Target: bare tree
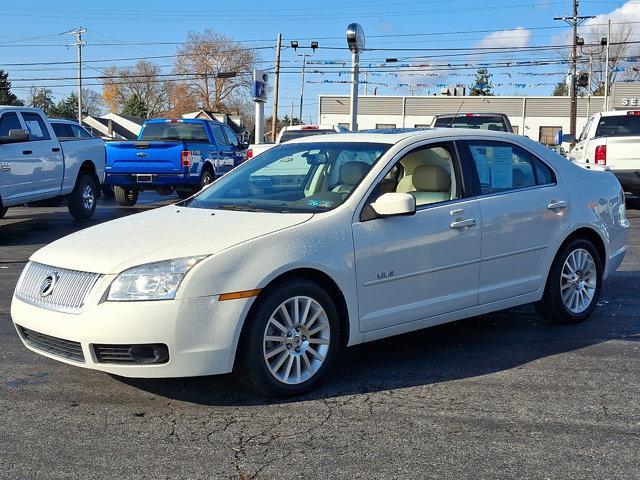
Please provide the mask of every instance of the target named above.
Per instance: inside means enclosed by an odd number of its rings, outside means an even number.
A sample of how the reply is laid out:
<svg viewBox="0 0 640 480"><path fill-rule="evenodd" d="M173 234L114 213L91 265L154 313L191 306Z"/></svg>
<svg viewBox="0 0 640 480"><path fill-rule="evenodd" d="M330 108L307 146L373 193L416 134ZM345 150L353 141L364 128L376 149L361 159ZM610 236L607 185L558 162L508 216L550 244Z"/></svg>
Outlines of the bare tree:
<svg viewBox="0 0 640 480"><path fill-rule="evenodd" d="M88 115L95 116L99 116L103 113L105 105L103 99L102 95L94 90L86 89L83 88L82 91L83 99L82 103L83 109Z"/></svg>
<svg viewBox="0 0 640 480"><path fill-rule="evenodd" d="M161 80L159 65L141 59L135 66L119 68L113 64L104 71L103 88L103 96L104 102L111 111L121 112L126 102L135 96L143 105L148 118L158 116L167 110L171 87L170 82Z"/></svg>
<svg viewBox="0 0 640 480"><path fill-rule="evenodd" d="M588 31L584 34L585 44L593 46L585 47L583 57L589 58L588 50L595 51L592 55L593 62L591 67L593 72L590 82L589 91L595 95L603 95L606 72L606 58L604 48L596 47L601 44L602 39L607 38L608 28L607 23L600 22L599 24L590 26ZM612 24L609 51L609 83L610 85L620 77L620 72L616 71L621 62L623 62L629 51L629 40L633 34L633 28L628 24Z"/></svg>
<svg viewBox="0 0 640 480"><path fill-rule="evenodd" d="M174 67L174 73L187 77L181 82L186 88L176 91L195 100L202 108L218 110L222 110L234 104L237 100L246 98L251 89L251 70L259 59L256 51L247 49L230 37L207 28L203 33L190 32L184 44L179 48ZM174 98L174 104L180 101Z"/></svg>

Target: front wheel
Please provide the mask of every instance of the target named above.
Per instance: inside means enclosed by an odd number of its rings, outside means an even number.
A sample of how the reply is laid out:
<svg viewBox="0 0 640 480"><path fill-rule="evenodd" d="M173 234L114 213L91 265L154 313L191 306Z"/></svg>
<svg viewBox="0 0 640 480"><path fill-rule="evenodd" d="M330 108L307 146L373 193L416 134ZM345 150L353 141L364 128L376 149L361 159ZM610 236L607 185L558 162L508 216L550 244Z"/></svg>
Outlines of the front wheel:
<svg viewBox="0 0 640 480"><path fill-rule="evenodd" d="M340 327L337 310L331 298L323 288L309 280L299 279L275 286L261 298L253 315L247 319L247 329L239 348L239 372L250 385L266 396L284 397L298 395L316 386L324 376L334 360L340 340Z"/></svg>
<svg viewBox="0 0 640 480"><path fill-rule="evenodd" d="M74 189L71 194L67 197L67 204L70 214L76 219L82 221L86 221L95 213L97 193L97 186L92 176L88 174L81 174L77 181Z"/></svg>
<svg viewBox="0 0 640 480"><path fill-rule="evenodd" d="M602 282L602 265L600 257L595 247L588 239L576 239L561 249L554 261L550 270L543 298L535 304L538 312L547 319L556 323L568 324L581 322L590 316L597 304L600 294Z"/></svg>
<svg viewBox="0 0 640 480"><path fill-rule="evenodd" d="M211 168L205 168L202 173L201 176L200 185L200 189L204 188L215 180L215 176L214 172L209 169Z"/></svg>
<svg viewBox="0 0 640 480"><path fill-rule="evenodd" d="M139 194L138 189L132 188L126 188L118 186L114 186L114 195L118 204L121 206L134 206L137 202Z"/></svg>

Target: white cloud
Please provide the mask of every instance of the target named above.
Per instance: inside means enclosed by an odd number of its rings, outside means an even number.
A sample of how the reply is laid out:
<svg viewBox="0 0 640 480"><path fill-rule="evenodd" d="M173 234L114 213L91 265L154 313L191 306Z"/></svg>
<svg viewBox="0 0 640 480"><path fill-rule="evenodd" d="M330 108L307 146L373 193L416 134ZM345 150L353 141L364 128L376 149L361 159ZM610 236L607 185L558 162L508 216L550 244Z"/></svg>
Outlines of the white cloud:
<svg viewBox="0 0 640 480"><path fill-rule="evenodd" d="M599 15L594 18L587 21L585 25L603 24L610 20L613 22L640 22L640 5L636 0L630 1L609 13ZM640 25L640 23L637 25L629 25L633 28Z"/></svg>
<svg viewBox="0 0 640 480"><path fill-rule="evenodd" d="M494 32L486 36L474 46L477 48L493 48L500 47L504 48L515 47L525 47L529 45L532 34L530 30L520 27L515 29L505 30Z"/></svg>

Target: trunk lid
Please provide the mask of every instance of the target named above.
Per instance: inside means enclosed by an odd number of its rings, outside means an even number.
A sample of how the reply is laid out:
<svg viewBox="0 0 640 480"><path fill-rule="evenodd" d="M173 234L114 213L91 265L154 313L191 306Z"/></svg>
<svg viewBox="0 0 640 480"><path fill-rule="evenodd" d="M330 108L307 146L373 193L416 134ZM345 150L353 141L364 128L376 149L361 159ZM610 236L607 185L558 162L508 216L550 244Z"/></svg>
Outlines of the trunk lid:
<svg viewBox="0 0 640 480"><path fill-rule="evenodd" d="M170 141L154 140L148 141L108 142L106 146L107 161L106 166L108 173L146 173L151 172L159 174L168 173L181 173L183 169L181 163L181 154L186 148L183 141Z"/></svg>

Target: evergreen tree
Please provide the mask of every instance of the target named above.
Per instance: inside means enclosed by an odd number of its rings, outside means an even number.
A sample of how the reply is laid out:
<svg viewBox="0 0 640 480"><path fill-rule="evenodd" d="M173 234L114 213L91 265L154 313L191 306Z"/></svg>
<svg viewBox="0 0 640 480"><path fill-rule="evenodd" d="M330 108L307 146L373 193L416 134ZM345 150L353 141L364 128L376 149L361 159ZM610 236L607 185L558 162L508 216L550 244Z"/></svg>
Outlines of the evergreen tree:
<svg viewBox="0 0 640 480"><path fill-rule="evenodd" d="M470 93L468 94L471 96L493 96L492 90L493 86L491 82L492 73L490 74L487 69L483 67L477 70L475 82L469 86Z"/></svg>
<svg viewBox="0 0 640 480"><path fill-rule="evenodd" d="M11 92L11 83L8 79L8 73L6 73L2 70L0 70L0 105L22 106L24 104L16 95Z"/></svg>
<svg viewBox="0 0 640 480"><path fill-rule="evenodd" d="M40 108L48 116L54 115L55 105L52 96L52 92L50 89L43 87L33 87L30 92L28 100L29 105L33 107Z"/></svg>
<svg viewBox="0 0 640 480"><path fill-rule="evenodd" d="M555 87L552 94L554 96L566 96L569 94L569 90L567 84L564 82L559 82Z"/></svg>
<svg viewBox="0 0 640 480"><path fill-rule="evenodd" d="M78 101L76 93L71 93L66 97L59 101L53 108L49 115L53 117L62 118L73 120L77 120L78 116Z"/></svg>
<svg viewBox="0 0 640 480"><path fill-rule="evenodd" d="M125 100L123 105L122 114L140 117L143 118L147 118L147 108L144 101L139 94L133 94Z"/></svg>

